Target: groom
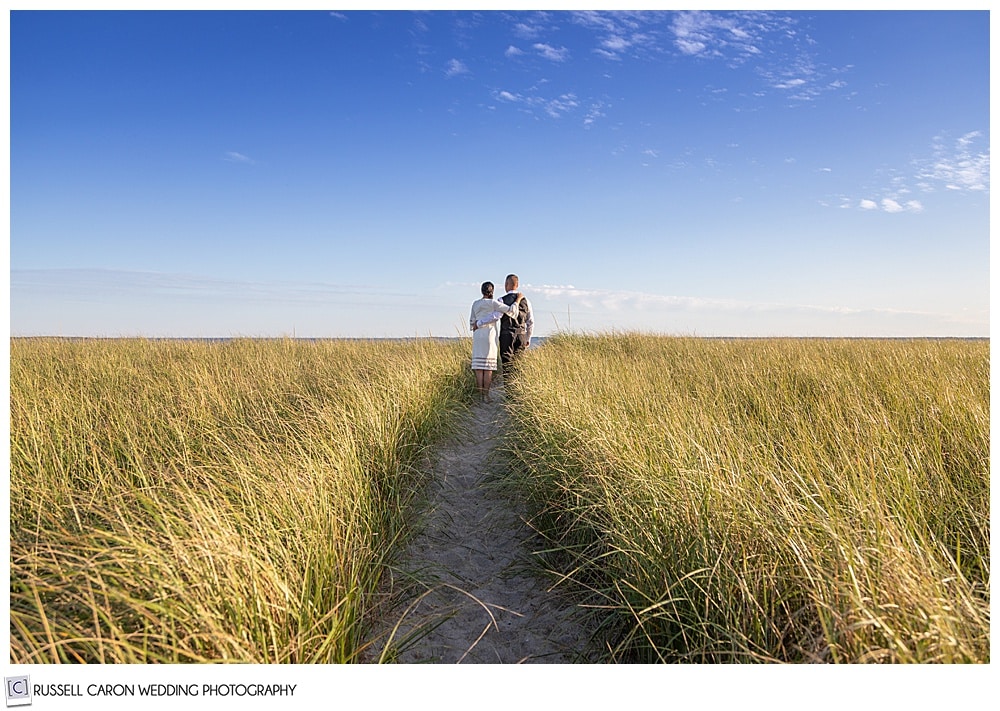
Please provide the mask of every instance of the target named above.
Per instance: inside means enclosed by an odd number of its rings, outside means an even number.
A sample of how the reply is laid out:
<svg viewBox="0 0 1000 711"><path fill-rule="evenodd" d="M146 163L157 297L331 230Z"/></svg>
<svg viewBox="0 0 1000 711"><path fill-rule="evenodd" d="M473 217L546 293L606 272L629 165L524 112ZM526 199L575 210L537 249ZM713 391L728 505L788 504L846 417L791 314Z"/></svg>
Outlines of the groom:
<svg viewBox="0 0 1000 711"><path fill-rule="evenodd" d="M517 314L514 319L505 314L500 320L499 339L499 353L504 376L513 371L514 364L518 355L529 346L533 328L533 315L527 299L522 297ZM510 305L516 300L519 282L518 275L510 274L506 277L505 284L506 294L501 298L505 304Z"/></svg>

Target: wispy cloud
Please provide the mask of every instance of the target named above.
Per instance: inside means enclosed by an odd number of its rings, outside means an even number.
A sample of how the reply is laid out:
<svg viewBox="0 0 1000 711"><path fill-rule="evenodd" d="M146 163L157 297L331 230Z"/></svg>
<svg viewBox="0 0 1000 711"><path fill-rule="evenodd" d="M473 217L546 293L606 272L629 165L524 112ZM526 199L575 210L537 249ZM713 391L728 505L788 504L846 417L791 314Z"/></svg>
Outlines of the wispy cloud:
<svg viewBox="0 0 1000 711"><path fill-rule="evenodd" d="M930 158L918 162L917 178L922 189L932 191L942 186L947 190L980 192L989 190L990 156L988 145L981 145L986 142L983 133L979 131L973 131L965 134L953 142L942 136L935 137Z"/></svg>
<svg viewBox="0 0 1000 711"><path fill-rule="evenodd" d="M616 35L612 35L601 42L601 47L610 52L617 54L629 48L632 44L632 42L622 36Z"/></svg>
<svg viewBox="0 0 1000 711"><path fill-rule="evenodd" d="M387 287L331 283L233 280L185 274L96 269L12 269L10 275L12 335L44 334L81 335L135 334L156 335L223 335L250 330L255 333L288 333L298 322L300 334L337 335L328 320L333 308L347 320L362 307L378 309L377 313L394 313L420 299L420 294ZM592 327L605 330L659 322L672 329L713 333L850 334L929 334L980 333L987 328L985 313L965 316L900 309L864 308L761 302L654 294L636 291L579 288L573 285L527 283L523 286L543 330L550 324L542 323L567 313L567 325ZM452 304L461 324L470 295L478 292L479 283L444 283L441 297ZM94 316L92 321L71 332L61 328L58 315L69 310ZM261 311L274 315L270 323L262 326ZM364 326L360 322L349 327L342 336Z"/></svg>
<svg viewBox="0 0 1000 711"><path fill-rule="evenodd" d="M452 77L471 73L466 64L459 60L452 58L447 64L445 70L445 75L450 78Z"/></svg>
<svg viewBox="0 0 1000 711"><path fill-rule="evenodd" d="M494 91L494 97L502 102L520 104L530 111L537 109L554 118L560 118L580 107L580 101L575 94L567 93L554 97L544 97L538 94L526 95L503 90ZM599 114L600 105L595 105L588 113L584 120L585 123L592 122Z"/></svg>
<svg viewBox="0 0 1000 711"><path fill-rule="evenodd" d="M420 299L420 295L388 287L300 281L250 281L184 274L102 269L13 269L10 273L10 335L213 337L241 334L275 336L288 333L316 337L372 335L400 335L399 324L393 325L391 315ZM437 327L447 333L446 321Z"/></svg>
<svg viewBox="0 0 1000 711"><path fill-rule="evenodd" d="M803 51L799 56L792 60L786 65L780 65L775 68L759 67L758 71L765 79L769 83L770 87L780 92L788 99L795 102L810 102L819 99L823 94L841 89L846 86L846 82L839 81L831 82L826 81L823 71L815 66L810 56Z"/></svg>
<svg viewBox="0 0 1000 711"><path fill-rule="evenodd" d="M823 314L834 316L846 316L868 314L878 314L889 316L943 317L943 315L917 310L878 308L859 308L840 306L826 306L764 302L754 302L738 300L652 294L643 292L623 291L577 288L571 285L535 285L526 283L523 290L528 294L537 294L546 298L568 300L581 307L613 312L644 310L719 311L743 313L788 312Z"/></svg>
<svg viewBox="0 0 1000 711"><path fill-rule="evenodd" d="M619 33L619 24L616 19L621 16L620 14L595 11L581 11L572 13L575 24L584 26L611 34Z"/></svg>
<svg viewBox="0 0 1000 711"><path fill-rule="evenodd" d="M269 303L324 303L347 302L361 296L415 296L415 294L402 294L380 287L313 282L279 282L235 280L186 274L107 269L11 269L11 290L22 294L45 293L98 302L117 301L122 299L187 300L201 301L206 299L245 302L265 301Z"/></svg>
<svg viewBox="0 0 1000 711"><path fill-rule="evenodd" d="M569 56L569 50L565 47L561 47L557 48L545 43L537 43L532 46L545 58L551 61L560 63L568 60Z"/></svg>
<svg viewBox="0 0 1000 711"><path fill-rule="evenodd" d="M796 78L790 80L777 83L772 86L777 89L791 89L799 87L807 83L805 79L800 78Z"/></svg>
<svg viewBox="0 0 1000 711"><path fill-rule="evenodd" d="M839 91L848 85L843 78L831 80L827 76L848 71L849 67L828 67L817 63L815 41L799 28L799 20L793 16L769 11L725 12L690 11L676 13L670 27L674 48L684 57L724 61L731 67L751 66L760 77L766 90L758 95L765 95L768 90L777 91L796 103L814 101L826 93Z"/></svg>
<svg viewBox="0 0 1000 711"><path fill-rule="evenodd" d="M513 29L514 34L521 39L530 40L535 39L542 35L545 26L544 13L540 13L531 17L525 21L520 21L514 24Z"/></svg>
<svg viewBox="0 0 1000 711"><path fill-rule="evenodd" d="M230 162L240 163L254 165L255 161L247 155L233 151L228 151L223 155L223 160Z"/></svg>
<svg viewBox="0 0 1000 711"><path fill-rule="evenodd" d="M605 116L605 102L599 101L591 105L586 114L583 120L584 127L589 128L599 119Z"/></svg>
<svg viewBox="0 0 1000 711"><path fill-rule="evenodd" d="M650 324L661 324L662 330L684 333L759 335L953 335L957 333L979 334L989 327L985 313L957 314L910 309L771 302L656 294L638 291L584 288L569 284L537 284L522 282L522 289L532 303L536 324L553 325L557 328L607 330L636 328L649 331ZM460 286L466 291L478 290L478 284L447 283L446 287Z"/></svg>
<svg viewBox="0 0 1000 711"><path fill-rule="evenodd" d="M595 32L597 44L591 51L611 61L621 61L628 56L637 56L657 51L657 44L662 41L662 25L669 14L652 11L614 11L610 12L583 11L570 13L573 23Z"/></svg>
<svg viewBox="0 0 1000 711"><path fill-rule="evenodd" d="M545 103L544 107L547 114L554 118L558 118L565 114L577 108L579 104L575 95L571 93L567 94L563 94Z"/></svg>
<svg viewBox="0 0 1000 711"><path fill-rule="evenodd" d="M761 54L760 46L766 35L776 30L776 23L785 24L786 20L775 20L773 15L762 13L721 13L702 11L677 12L670 27L674 40L674 46L685 56L724 57L737 61Z"/></svg>
<svg viewBox="0 0 1000 711"><path fill-rule="evenodd" d="M880 200L876 200L865 198L858 201L857 205L861 210L868 211L883 211L890 214L901 213L920 213L924 211L924 205L918 200L907 200L902 202L896 198L885 197ZM850 199L844 199L841 207L850 207Z"/></svg>
<svg viewBox="0 0 1000 711"><path fill-rule="evenodd" d="M796 103L816 100L821 94L838 90L847 85L842 76L831 79L830 75L848 70L817 66L813 44L799 27L801 20L791 15L767 11L712 12L704 11L579 11L563 13L519 13L509 16L511 41L504 52L505 57L523 62L542 59L559 64L568 64L583 56L597 56L616 63L640 59L644 61L673 54L689 61L723 61L733 68L749 65L760 78L760 89L749 95L726 94L728 87L716 87L716 101L752 100L775 92ZM592 105L607 98L575 91L584 105ZM567 19L578 30L569 35L561 25ZM522 87L517 93L529 96L535 93ZM564 111L544 112L550 116L562 116Z"/></svg>
<svg viewBox="0 0 1000 711"><path fill-rule="evenodd" d="M988 192L990 161L989 148L981 131L972 131L955 140L949 140L941 136L935 137L932 142L929 157L915 159L907 169L895 169L888 171L888 177L883 177L884 188L856 201L844 196L841 200L841 207L849 207L853 205L864 211L881 211L892 214L907 213L919 214L925 211L924 201L912 197L918 191L926 195L942 191L977 193Z"/></svg>

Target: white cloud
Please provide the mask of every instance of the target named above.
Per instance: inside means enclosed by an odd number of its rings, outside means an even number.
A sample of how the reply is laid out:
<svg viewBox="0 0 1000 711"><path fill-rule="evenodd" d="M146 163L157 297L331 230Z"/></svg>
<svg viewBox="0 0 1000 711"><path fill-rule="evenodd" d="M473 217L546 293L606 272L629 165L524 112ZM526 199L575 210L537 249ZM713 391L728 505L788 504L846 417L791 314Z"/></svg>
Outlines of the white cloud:
<svg viewBox="0 0 1000 711"><path fill-rule="evenodd" d="M674 38L674 45L683 54L691 56L725 57L739 64L752 57L760 57L763 53L761 47L770 39L788 39L787 27L791 20L766 12L747 12L729 13L698 11L689 11L676 13L670 28Z"/></svg>
<svg viewBox="0 0 1000 711"><path fill-rule="evenodd" d="M563 62L567 60L569 56L569 50L565 47L556 48L548 44L542 43L537 43L532 46L545 58L555 62Z"/></svg>
<svg viewBox="0 0 1000 711"><path fill-rule="evenodd" d="M658 52L656 45L661 34L658 25L662 24L669 14L660 12L606 12L586 11L570 13L573 22L598 34L598 44L592 51L607 60L621 61L624 53L640 54L648 50Z"/></svg>
<svg viewBox="0 0 1000 711"><path fill-rule="evenodd" d="M229 162L232 162L248 164L255 164L255 161L247 155L233 151L227 151L225 154L223 159Z"/></svg>
<svg viewBox="0 0 1000 711"><path fill-rule="evenodd" d="M524 39L533 39L539 36L542 30L538 24L531 24L524 22L515 23L513 30L516 35Z"/></svg>
<svg viewBox="0 0 1000 711"><path fill-rule="evenodd" d="M393 290L378 286L348 285L323 282L244 281L189 274L93 268L72 269L32 269L11 271L11 286L26 292L53 291L78 298L85 296L96 300L120 300L125 294L129 297L187 299L206 297L236 301L278 301L288 303L328 303L338 301L345 302L367 295L380 294L397 295Z"/></svg>
<svg viewBox="0 0 1000 711"><path fill-rule="evenodd" d="M605 40L600 44L606 49L615 52L619 52L631 46L631 42L622 37L615 35L613 35Z"/></svg>
<svg viewBox="0 0 1000 711"><path fill-rule="evenodd" d="M617 29L617 24L611 15L597 11L581 11L572 13L574 21L578 24L607 32L615 32Z"/></svg>
<svg viewBox="0 0 1000 711"><path fill-rule="evenodd" d="M739 300L655 294L620 290L608 290L577 288L573 286L545 285L535 285L524 283L523 288L528 295L539 295L535 301L536 311L541 298L568 300L582 308L590 308L605 312L666 311L679 312L706 311L753 314L772 313L802 313L835 316L901 316L940 317L940 314L911 310L876 308L857 308L841 306L825 306L762 302L751 302Z"/></svg>
<svg viewBox="0 0 1000 711"><path fill-rule="evenodd" d="M517 103L532 109L538 109L543 111L552 118L559 118L579 107L580 103L578 97L572 93L566 93L554 98L547 98L536 94L528 96L514 93L506 90L494 92L494 97L499 100L510 103ZM585 125L591 123L598 117L603 115L599 110L604 106L601 102L592 106L584 120Z"/></svg>
<svg viewBox="0 0 1000 711"><path fill-rule="evenodd" d="M505 56L509 57L520 56L524 54L524 51L513 45L510 45L505 52Z"/></svg>
<svg viewBox="0 0 1000 711"><path fill-rule="evenodd" d="M450 78L451 77L471 73L467 66L459 60L453 58L446 64L445 75Z"/></svg>
<svg viewBox="0 0 1000 711"><path fill-rule="evenodd" d="M774 88L781 89L790 89L799 87L806 84L806 80L799 78L787 81L776 84L773 84Z"/></svg>
<svg viewBox="0 0 1000 711"><path fill-rule="evenodd" d="M100 269L41 269L37 270L11 270L11 335L26 335L186 337L272 336L329 337L381 336L413 334L412 325L394 324L383 316L419 299L419 295L400 291L395 287L296 281L243 281L187 274ZM328 319L331 311L344 315L333 323ZM437 327L442 334L449 333L446 320ZM365 325L367 318L381 323Z"/></svg>
<svg viewBox="0 0 1000 711"><path fill-rule="evenodd" d="M715 30L713 19L710 13L699 11L678 13L673 22L672 29L675 39L675 45L683 54L690 55L700 54L706 50Z"/></svg>
<svg viewBox="0 0 1000 711"><path fill-rule="evenodd" d="M699 41L690 39L686 37L678 37L675 41L676 45L681 52L688 55L697 55L702 53L707 47L706 43Z"/></svg>
<svg viewBox="0 0 1000 711"><path fill-rule="evenodd" d="M904 212L918 213L923 212L924 208L921 202L916 200L910 200L902 204L894 198L886 197L877 202L875 200L863 199L859 201L858 207L863 210L870 211L881 210L888 213L893 214ZM843 199L841 207L850 207L850 203L847 199Z"/></svg>
<svg viewBox="0 0 1000 711"><path fill-rule="evenodd" d="M596 102L589 109L583 121L585 128L589 128L596 120L605 116L605 114L603 110L605 105L603 102Z"/></svg>
<svg viewBox="0 0 1000 711"><path fill-rule="evenodd" d="M960 191L984 192L989 190L990 156L988 144L979 149L977 145L985 141L981 131L973 131L962 136L954 142L954 146L948 146L942 137L936 138L932 147L933 157L919 163L917 176L925 190L933 190L934 184L943 184L946 189Z"/></svg>
<svg viewBox="0 0 1000 711"><path fill-rule="evenodd" d="M953 141L940 136L933 138L930 157L912 161L910 176L898 170L889 170L880 200L862 199L857 205L864 210L882 210L890 214L907 213L922 213L925 209L922 201L909 198L917 189L929 194L941 189L954 192L988 192L990 163L989 147L982 133L974 130Z"/></svg>
<svg viewBox="0 0 1000 711"><path fill-rule="evenodd" d="M559 118L564 114L578 107L579 103L576 96L571 93L564 94L557 98L549 101L545 104L545 110L552 118Z"/></svg>
<svg viewBox="0 0 1000 711"><path fill-rule="evenodd" d="M669 28L674 48L682 55L725 62L731 69L750 63L769 89L786 92L789 100L799 102L816 101L823 93L840 89L847 84L841 80L827 81L824 76L841 70L816 63L816 43L797 28L796 17L768 11L744 11L728 12L688 11L675 14Z"/></svg>

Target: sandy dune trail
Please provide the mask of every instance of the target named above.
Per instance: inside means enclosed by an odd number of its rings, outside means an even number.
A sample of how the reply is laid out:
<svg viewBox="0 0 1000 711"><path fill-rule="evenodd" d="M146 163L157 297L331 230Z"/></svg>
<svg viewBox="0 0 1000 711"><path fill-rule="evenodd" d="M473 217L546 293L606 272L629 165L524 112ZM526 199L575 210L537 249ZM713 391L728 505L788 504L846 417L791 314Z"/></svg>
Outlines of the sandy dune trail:
<svg viewBox="0 0 1000 711"><path fill-rule="evenodd" d="M532 530L524 522L524 503L498 488L492 474L503 466L494 450L506 421L502 385L493 389L492 402L473 405L458 437L442 445L434 455L432 482L427 489L427 504L420 527L391 576L395 587L406 591L388 613L368 656L377 658L390 638L397 651L393 660L402 663L568 663L584 661L590 635L580 619L579 609L549 589L550 582L530 570L532 544L539 545Z"/></svg>

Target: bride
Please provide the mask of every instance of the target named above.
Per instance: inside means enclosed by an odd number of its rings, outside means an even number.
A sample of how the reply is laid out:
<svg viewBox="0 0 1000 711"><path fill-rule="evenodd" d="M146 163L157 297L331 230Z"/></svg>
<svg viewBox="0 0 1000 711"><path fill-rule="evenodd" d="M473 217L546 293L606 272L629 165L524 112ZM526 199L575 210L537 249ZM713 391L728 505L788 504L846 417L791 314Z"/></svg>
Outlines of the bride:
<svg viewBox="0 0 1000 711"><path fill-rule="evenodd" d="M477 389L484 402L490 402L489 393L492 383L493 372L497 370L499 321L503 314L507 314L513 318L517 318L519 305L523 295L518 293L514 303L509 306L494 297L494 284L488 281L481 285L482 298L473 302L470 317L470 327L473 332L473 349L471 366L475 373Z"/></svg>

